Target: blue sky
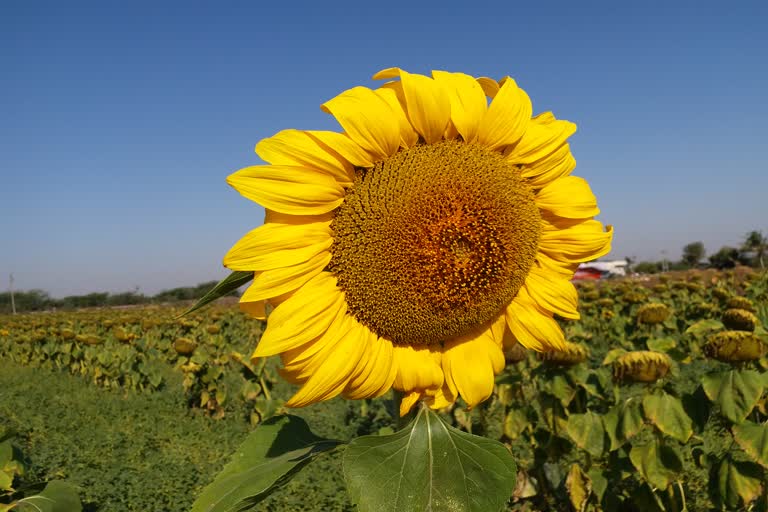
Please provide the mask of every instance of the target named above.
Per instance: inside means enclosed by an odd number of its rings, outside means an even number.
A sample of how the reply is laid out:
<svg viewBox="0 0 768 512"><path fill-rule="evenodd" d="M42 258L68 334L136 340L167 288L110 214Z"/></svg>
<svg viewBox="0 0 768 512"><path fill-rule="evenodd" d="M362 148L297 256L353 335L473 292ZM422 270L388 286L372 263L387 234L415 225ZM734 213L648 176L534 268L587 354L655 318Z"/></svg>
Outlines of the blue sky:
<svg viewBox="0 0 768 512"><path fill-rule="evenodd" d="M765 2L656 2L522 2L400 2L270 2L270 7L257 7L264 2L35 2L7 0L0 7L0 289L13 271L19 289L44 288L55 296L101 290L120 291L137 288L146 293L223 277L221 257L242 234L261 223L263 212L226 185L224 177L239 168L259 163L252 149L257 141L285 128L338 129L334 121L318 105L353 85L372 85L371 74L391 65L422 73L442 69L495 77L510 75L530 94L536 112L550 110L580 126L570 145L579 164L575 174L588 178L603 210L600 219L615 226L614 257L677 258L686 242L702 240L711 253L724 244L737 245L748 229L768 230L768 170L764 153L768 136L768 32L764 29L768 13Z"/></svg>

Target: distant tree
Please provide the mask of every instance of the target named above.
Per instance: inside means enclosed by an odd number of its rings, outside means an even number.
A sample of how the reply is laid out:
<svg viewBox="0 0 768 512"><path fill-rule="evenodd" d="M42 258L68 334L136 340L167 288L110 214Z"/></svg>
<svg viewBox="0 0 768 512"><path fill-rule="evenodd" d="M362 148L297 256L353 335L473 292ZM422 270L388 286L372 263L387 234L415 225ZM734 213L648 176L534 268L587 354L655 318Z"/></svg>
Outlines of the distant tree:
<svg viewBox="0 0 768 512"><path fill-rule="evenodd" d="M642 273L653 274L660 272L662 266L660 262L655 262L643 261L633 265L633 271L638 273Z"/></svg>
<svg viewBox="0 0 768 512"><path fill-rule="evenodd" d="M17 291L13 294L17 312L36 311L40 311L49 308L52 304L52 300L46 291L33 289L28 291ZM0 313L8 313L12 311L10 292L0 293Z"/></svg>
<svg viewBox="0 0 768 512"><path fill-rule="evenodd" d="M743 251L754 253L754 260L759 264L761 269L765 268L764 263L764 256L768 248L768 239L761 231L753 230L746 234L745 239L741 247Z"/></svg>
<svg viewBox="0 0 768 512"><path fill-rule="evenodd" d="M700 241L690 243L683 247L682 256L682 262L691 267L696 267L700 261L705 257L705 249L703 243Z"/></svg>
<svg viewBox="0 0 768 512"><path fill-rule="evenodd" d="M728 246L722 246L716 253L711 255L709 259L711 266L719 269L734 268L739 261L740 255L740 251L736 248Z"/></svg>

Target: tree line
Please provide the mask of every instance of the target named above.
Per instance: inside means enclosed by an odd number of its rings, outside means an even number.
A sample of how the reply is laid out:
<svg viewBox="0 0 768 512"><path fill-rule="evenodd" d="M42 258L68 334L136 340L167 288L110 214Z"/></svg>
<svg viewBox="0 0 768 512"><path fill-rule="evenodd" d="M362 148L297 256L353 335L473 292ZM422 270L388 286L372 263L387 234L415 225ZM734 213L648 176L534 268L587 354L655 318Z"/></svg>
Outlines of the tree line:
<svg viewBox="0 0 768 512"><path fill-rule="evenodd" d="M707 252L703 242L699 241L689 243L682 248L682 255L680 261L643 261L632 265L632 271L642 273L656 273L665 270L684 270L693 268L708 267L720 269L732 268L739 264L764 269L768 250L768 238L760 231L751 231L745 235L740 247L724 246L707 257Z"/></svg>
<svg viewBox="0 0 768 512"><path fill-rule="evenodd" d="M162 291L154 295L150 296L133 291L117 293L99 292L80 295L73 295L60 298L52 298L46 291L37 289L13 292L16 311L21 312L40 311L58 309L74 309L96 307L107 307L196 300L202 297L216 285L218 281L211 281L188 287L180 287ZM0 313L8 313L12 312L11 292L2 292L0 296ZM236 291L232 291L229 295L236 296L240 294Z"/></svg>

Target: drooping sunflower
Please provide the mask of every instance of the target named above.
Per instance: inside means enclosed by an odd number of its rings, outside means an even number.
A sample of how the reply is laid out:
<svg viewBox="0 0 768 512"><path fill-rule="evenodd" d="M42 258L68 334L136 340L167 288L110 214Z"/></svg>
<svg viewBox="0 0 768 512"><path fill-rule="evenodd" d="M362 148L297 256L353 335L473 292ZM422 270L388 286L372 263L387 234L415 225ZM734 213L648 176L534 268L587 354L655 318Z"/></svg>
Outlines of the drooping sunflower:
<svg viewBox="0 0 768 512"><path fill-rule="evenodd" d="M587 181L570 175L576 165L567 140L577 130L574 124L546 112L533 117L530 97L509 77L500 80L435 70L430 77L392 68L377 73L373 78L388 80L378 88L354 87L321 105L341 124L342 132L285 130L256 144L256 154L269 164L243 168L227 178L231 187L266 208L265 223L247 234L223 258L226 268L254 272L254 281L240 299L243 310L264 319L267 303L274 308L252 358L281 355L283 378L302 386L286 405L298 407L341 395L354 399L379 396L391 388L403 392L402 415L421 399L434 408L447 406L461 396L471 408L491 395L495 377L505 366L504 348L519 343L538 352L565 347L564 337L553 315L578 319L576 291L570 280L578 264L608 253L613 231L592 218L600 212Z"/></svg>

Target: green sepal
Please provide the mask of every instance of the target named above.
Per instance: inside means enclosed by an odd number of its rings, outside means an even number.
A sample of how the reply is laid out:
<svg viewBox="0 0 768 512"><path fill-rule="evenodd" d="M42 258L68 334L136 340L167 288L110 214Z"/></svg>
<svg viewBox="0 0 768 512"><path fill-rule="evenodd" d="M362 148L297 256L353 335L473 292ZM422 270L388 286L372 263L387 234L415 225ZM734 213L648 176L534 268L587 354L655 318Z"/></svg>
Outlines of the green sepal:
<svg viewBox="0 0 768 512"><path fill-rule="evenodd" d="M249 271L233 271L231 274L221 281L201 298L192 306L176 318L180 318L205 306L219 298L224 296L235 290L254 279L254 273Z"/></svg>

